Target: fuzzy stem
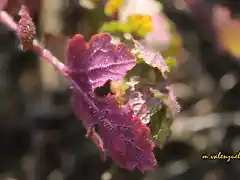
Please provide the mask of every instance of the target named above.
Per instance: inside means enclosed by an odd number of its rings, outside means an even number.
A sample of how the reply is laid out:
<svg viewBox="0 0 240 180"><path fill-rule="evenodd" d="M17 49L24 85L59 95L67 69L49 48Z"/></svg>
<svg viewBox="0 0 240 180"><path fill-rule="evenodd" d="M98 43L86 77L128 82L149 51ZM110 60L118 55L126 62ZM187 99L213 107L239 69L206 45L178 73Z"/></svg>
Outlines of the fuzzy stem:
<svg viewBox="0 0 240 180"><path fill-rule="evenodd" d="M68 68L60 61L48 50L40 43L39 43L37 39L34 39L33 44L33 48L32 48L38 55L42 57L47 61L53 64L59 71L63 73L64 76L68 76L67 74ZM1 22L7 26L18 34L18 26L16 22L13 19L6 11L0 10L0 22Z"/></svg>
<svg viewBox="0 0 240 180"><path fill-rule="evenodd" d="M14 31L17 32L18 25L16 23L13 19L6 11L0 10L0 22L1 22L7 26Z"/></svg>
<svg viewBox="0 0 240 180"><path fill-rule="evenodd" d="M43 59L50 63L55 67L67 78L71 81L73 86L89 101L96 110L99 110L95 105L89 98L82 90L80 86L69 76L69 68L59 60L48 50L36 39L34 39L32 44L32 48L39 56L43 57ZM6 11L0 10L0 21L18 34L18 25L13 19Z"/></svg>
<svg viewBox="0 0 240 180"><path fill-rule="evenodd" d="M60 61L48 50L41 44L37 41L39 40L34 39L33 44L33 48L32 48L38 55L42 57L47 61L54 65L59 71L63 73L64 76L68 77L67 72L68 72L68 68ZM18 34L18 26L16 22L13 19L6 11L0 10L0 22L1 22L7 26Z"/></svg>
<svg viewBox="0 0 240 180"><path fill-rule="evenodd" d="M63 75L67 77L68 75L68 69L65 64L58 60L49 50L45 49L43 45L42 45L35 39L34 38L33 45L33 50L36 52L47 61L54 65L59 71L63 73Z"/></svg>

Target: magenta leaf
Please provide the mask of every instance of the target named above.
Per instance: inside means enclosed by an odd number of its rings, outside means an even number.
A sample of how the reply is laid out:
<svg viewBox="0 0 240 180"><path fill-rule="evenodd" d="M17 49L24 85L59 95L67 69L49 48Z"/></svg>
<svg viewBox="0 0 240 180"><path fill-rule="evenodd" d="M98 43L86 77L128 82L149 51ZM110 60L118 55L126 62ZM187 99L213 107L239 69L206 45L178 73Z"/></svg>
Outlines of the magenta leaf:
<svg viewBox="0 0 240 180"><path fill-rule="evenodd" d="M69 42L67 52L68 59L69 75L77 87L73 93L73 105L76 115L82 120L85 127L88 131L88 135L98 146L103 151L107 151L111 158L123 168L126 168L130 170L137 168L141 171L151 170L155 164L155 158L153 152L153 143L148 138L150 132L147 126L142 123L139 118L133 116L133 112L129 105L120 106L114 96L108 95L105 97L100 97L94 94L94 89L105 84L107 80L119 80L125 76L128 70L129 70L135 66L135 56L122 44L117 45L111 44L111 36L105 33L104 34L94 35L87 46L82 35L75 35ZM98 127L98 135L93 128Z"/></svg>
<svg viewBox="0 0 240 180"><path fill-rule="evenodd" d="M136 53L138 53L138 56L144 60L147 64L155 68L159 68L162 73L169 72L169 69L165 61L165 60L159 52L155 52L149 48L144 44L144 41L141 43L133 39L133 40L135 44L135 49L133 51Z"/></svg>
<svg viewBox="0 0 240 180"><path fill-rule="evenodd" d="M73 71L83 71L88 77L90 86L94 89L97 87L104 85L107 80L118 80L122 78L126 73L129 70L136 64L135 58L127 48L122 44L117 45L111 44L111 36L107 34L100 35L94 35L90 41L89 46L85 44L84 39L81 35L76 35L69 44L68 55L75 54L75 59L73 55L71 61L69 58L70 67L71 65ZM78 45L80 47L74 47Z"/></svg>

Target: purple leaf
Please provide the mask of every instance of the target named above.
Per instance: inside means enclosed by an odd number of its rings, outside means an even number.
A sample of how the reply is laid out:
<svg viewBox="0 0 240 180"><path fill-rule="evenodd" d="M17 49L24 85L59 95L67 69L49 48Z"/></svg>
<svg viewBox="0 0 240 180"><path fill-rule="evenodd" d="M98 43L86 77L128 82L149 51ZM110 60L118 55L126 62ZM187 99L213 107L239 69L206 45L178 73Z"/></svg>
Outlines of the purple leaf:
<svg viewBox="0 0 240 180"><path fill-rule="evenodd" d="M170 71L169 70L168 66L167 66L165 61L161 54L159 52L155 52L149 48L147 48L144 44L144 42L140 43L138 41L134 40L133 40L135 43L135 53L139 53L139 57L143 59L147 64L155 68L156 67L160 69L162 73L166 72Z"/></svg>
<svg viewBox="0 0 240 180"><path fill-rule="evenodd" d="M140 53L139 57L143 58L145 62L153 67L157 67L163 72L169 71L168 67L165 62L165 61L161 55L160 53L156 52L149 51L147 50L142 49L139 51Z"/></svg>
<svg viewBox="0 0 240 180"><path fill-rule="evenodd" d="M69 45L68 54L72 55L72 58L69 58L69 64L74 72L75 71L80 72L80 71L88 76L89 83L93 89L100 86L104 85L107 80L119 80L125 75L127 71L134 67L136 63L135 58L127 48L122 43L117 46L111 43L111 36L105 33L101 35L96 35L92 37L90 41L89 46L85 44L84 39L81 35L76 35L72 40ZM79 47L75 47L77 43Z"/></svg>
<svg viewBox="0 0 240 180"><path fill-rule="evenodd" d="M135 58L123 44L117 45L110 44L111 38L110 34L100 34L92 37L89 43L89 45L85 44L84 39L81 35L76 35L70 40L67 51L69 72L69 75L72 79L76 87L72 97L73 105L76 115L82 120L85 127L88 131L88 134L102 151L107 151L114 161L119 164L122 168L132 169L137 168L142 171L149 170L153 168L155 164L155 160L153 152L153 143L148 138L150 132L147 126L141 123L140 118L134 117L133 112L129 105L125 105L120 108L117 101L113 96L109 95L105 97L98 97L94 92L95 88L104 84L108 80L120 80L135 64ZM94 130L97 125L99 132L99 136Z"/></svg>

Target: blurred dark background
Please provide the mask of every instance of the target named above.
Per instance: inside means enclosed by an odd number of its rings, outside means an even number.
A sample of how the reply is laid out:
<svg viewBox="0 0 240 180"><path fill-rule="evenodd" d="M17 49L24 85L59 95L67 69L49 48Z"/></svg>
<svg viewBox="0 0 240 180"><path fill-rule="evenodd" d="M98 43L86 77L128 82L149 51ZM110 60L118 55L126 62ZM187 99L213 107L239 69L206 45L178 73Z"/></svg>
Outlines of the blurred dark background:
<svg viewBox="0 0 240 180"><path fill-rule="evenodd" d="M123 180L190 180L194 179L205 180L238 180L240 176L240 160L233 160L229 162L225 160L202 160L201 155L205 153L216 153L220 151L224 154L236 154L240 149L240 85L239 81L240 71L240 60L224 52L219 52L215 32L212 26L212 11L214 5L219 4L229 8L237 16L240 11L240 2L231 0L184 0L162 0L164 13L174 22L182 38L184 49L184 57L171 74L172 85L181 106L182 110L177 116L172 126L172 136L162 149L155 148L158 165L154 171L143 174L137 171L131 172L122 169L112 163L111 159L103 162L95 145L89 140L85 138L85 132L80 121L75 117L69 101L71 90L68 83L51 65L39 60L36 54L30 51L24 52L18 48L19 40L15 34L4 25L0 24L0 169L0 180ZM102 7L86 9L78 0L43 0L42 8L37 8L39 1L24 1L31 6L31 12L38 29L39 39L43 33L49 33L47 46L60 60L65 61L64 50L67 39L58 35L66 35L70 36L76 33L82 33L88 38L98 30L104 18ZM11 0L7 10L17 18L18 5L15 0Z"/></svg>

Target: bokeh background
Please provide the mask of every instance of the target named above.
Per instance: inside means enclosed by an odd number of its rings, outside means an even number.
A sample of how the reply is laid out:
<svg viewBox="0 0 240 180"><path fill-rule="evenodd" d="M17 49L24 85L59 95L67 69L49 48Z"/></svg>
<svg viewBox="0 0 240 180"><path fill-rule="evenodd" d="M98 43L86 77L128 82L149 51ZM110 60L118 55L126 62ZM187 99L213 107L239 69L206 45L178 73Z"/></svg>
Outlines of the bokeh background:
<svg viewBox="0 0 240 180"><path fill-rule="evenodd" d="M227 51L219 39L217 22L225 18L220 13L216 13L216 7L220 5L231 12L231 16L237 20L240 10L240 2L232 0L162 0L163 13L174 23L181 38L182 46L181 56L177 61L177 65L169 76L173 89L181 107L181 112L177 115L171 128L172 134L162 149L156 148L155 153L158 163L154 171L143 174L137 171L131 172L120 168L109 159L104 162L100 159L99 151L91 141L85 138L85 132L80 121L75 117L69 100L71 93L68 82L50 65L43 61L39 61L38 55L30 51L25 52L19 49L19 40L15 34L4 25L0 24L0 180L153 180L240 180L240 159L227 162L223 160L202 160L201 155L205 153L216 153L220 151L224 154L236 154L240 149L240 85L239 81L240 73L240 62L236 55ZM10 0L6 10L18 20L19 4L26 3L31 10L32 16L37 26L38 39L43 39L44 33L46 47L55 55L64 62L65 58L64 54L66 42L66 36L71 36L77 33L81 33L88 39L96 33L106 18L101 2L90 0L30 0ZM240 41L239 31L232 34L234 37L232 41ZM220 27L225 28L230 27L223 23ZM136 1L135 5L142 2ZM234 47L238 49L236 42Z"/></svg>

